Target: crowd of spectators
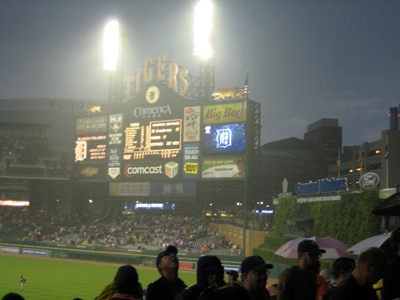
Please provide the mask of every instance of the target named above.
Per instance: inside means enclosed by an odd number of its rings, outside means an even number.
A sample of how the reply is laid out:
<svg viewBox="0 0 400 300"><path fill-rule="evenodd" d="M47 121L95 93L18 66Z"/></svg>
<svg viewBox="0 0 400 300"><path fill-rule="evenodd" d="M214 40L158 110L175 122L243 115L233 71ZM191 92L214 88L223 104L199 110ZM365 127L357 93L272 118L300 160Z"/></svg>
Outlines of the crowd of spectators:
<svg viewBox="0 0 400 300"><path fill-rule="evenodd" d="M52 152L51 147L48 142L45 138L37 137L25 137L10 136L6 137L0 137L0 158L4 157L15 157L19 163L24 164L35 164L40 156L50 156Z"/></svg>
<svg viewBox="0 0 400 300"><path fill-rule="evenodd" d="M80 214L56 214L45 212L30 213L26 211L16 210L9 210L6 207L0 217L0 238L9 240L33 242L55 242L59 244L66 244L85 245L93 247L132 248L146 250L159 250L168 245L173 244L182 252L205 254L219 250L224 250L226 254L242 254L239 246L225 238L223 234L218 232L210 226L206 218L197 218L176 214L159 214L140 212L125 215L121 214L100 214L96 213Z"/></svg>

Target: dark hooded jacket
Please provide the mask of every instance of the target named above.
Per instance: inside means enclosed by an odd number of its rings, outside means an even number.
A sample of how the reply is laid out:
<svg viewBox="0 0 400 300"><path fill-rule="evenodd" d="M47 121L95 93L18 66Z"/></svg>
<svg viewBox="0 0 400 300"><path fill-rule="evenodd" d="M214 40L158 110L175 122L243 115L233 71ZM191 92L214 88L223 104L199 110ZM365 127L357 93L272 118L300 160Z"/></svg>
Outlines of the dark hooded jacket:
<svg viewBox="0 0 400 300"><path fill-rule="evenodd" d="M208 282L208 278L211 274L215 276L215 282L210 284L220 287L225 285L224 278L224 269L218 257L214 256L203 256L199 258L197 265L197 283L185 289L175 300L198 300L203 292L210 286Z"/></svg>

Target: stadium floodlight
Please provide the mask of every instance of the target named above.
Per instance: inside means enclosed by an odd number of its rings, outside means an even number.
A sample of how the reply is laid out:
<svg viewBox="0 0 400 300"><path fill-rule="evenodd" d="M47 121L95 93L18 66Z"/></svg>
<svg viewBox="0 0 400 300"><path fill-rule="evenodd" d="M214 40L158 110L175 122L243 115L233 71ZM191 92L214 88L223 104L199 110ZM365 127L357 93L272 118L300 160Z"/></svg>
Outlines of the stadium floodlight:
<svg viewBox="0 0 400 300"><path fill-rule="evenodd" d="M194 31L194 55L199 57L203 59L208 59L213 55L213 51L212 46L210 40L212 28L213 10L212 4L210 0L201 0L195 8Z"/></svg>
<svg viewBox="0 0 400 300"><path fill-rule="evenodd" d="M113 71L116 69L118 59L119 49L119 24L117 20L112 20L106 24L104 33L103 48L103 55L104 61L103 66L104 70Z"/></svg>

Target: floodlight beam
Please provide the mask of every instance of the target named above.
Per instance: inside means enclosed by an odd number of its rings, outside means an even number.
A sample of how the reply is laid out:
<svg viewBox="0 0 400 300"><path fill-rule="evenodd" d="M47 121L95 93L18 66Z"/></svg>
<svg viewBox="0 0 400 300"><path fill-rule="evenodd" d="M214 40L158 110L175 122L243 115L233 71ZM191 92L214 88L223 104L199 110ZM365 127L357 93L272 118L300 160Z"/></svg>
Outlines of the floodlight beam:
<svg viewBox="0 0 400 300"><path fill-rule="evenodd" d="M104 70L112 71L116 70L118 60L119 48L119 24L117 20L113 20L106 24L104 32L103 49L103 55L104 61L103 66Z"/></svg>
<svg viewBox="0 0 400 300"><path fill-rule="evenodd" d="M195 8L194 29L194 55L199 57L203 59L208 59L213 55L213 51L210 39L211 37L212 26L213 12L213 8L212 4L210 0L201 0Z"/></svg>

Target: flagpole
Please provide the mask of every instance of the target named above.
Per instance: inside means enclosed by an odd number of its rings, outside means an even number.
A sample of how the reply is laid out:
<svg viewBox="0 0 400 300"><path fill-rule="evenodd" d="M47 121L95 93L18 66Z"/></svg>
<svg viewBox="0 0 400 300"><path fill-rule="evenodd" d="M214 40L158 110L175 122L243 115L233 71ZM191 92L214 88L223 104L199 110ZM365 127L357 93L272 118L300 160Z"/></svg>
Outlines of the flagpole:
<svg viewBox="0 0 400 300"><path fill-rule="evenodd" d="M385 154L386 168L386 188L389 188L389 165L388 148L388 136L386 136Z"/></svg>
<svg viewBox="0 0 400 300"><path fill-rule="evenodd" d="M340 174L341 162L341 154L340 147L338 147L338 154L337 167L338 175L338 179L340 178Z"/></svg>
<svg viewBox="0 0 400 300"><path fill-rule="evenodd" d="M243 193L243 248L243 256L246 257L246 233L247 221L246 216L247 204L246 206L247 201L248 177L249 179L250 166L249 159L248 138L246 134L246 141L245 162L246 166L244 184ZM244 109L246 108L245 114L246 118L246 122L247 121L248 111L246 105L247 107L248 93L248 76L249 72L247 72L246 77L246 79L244 87L242 94L242 106L240 111L240 115L242 114ZM244 94L246 94L246 100L244 100Z"/></svg>
<svg viewBox="0 0 400 300"><path fill-rule="evenodd" d="M389 168L388 157L386 160L386 180L387 178L386 183L386 188L389 188Z"/></svg>

